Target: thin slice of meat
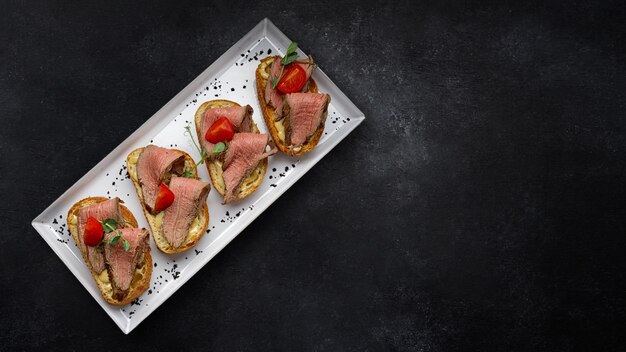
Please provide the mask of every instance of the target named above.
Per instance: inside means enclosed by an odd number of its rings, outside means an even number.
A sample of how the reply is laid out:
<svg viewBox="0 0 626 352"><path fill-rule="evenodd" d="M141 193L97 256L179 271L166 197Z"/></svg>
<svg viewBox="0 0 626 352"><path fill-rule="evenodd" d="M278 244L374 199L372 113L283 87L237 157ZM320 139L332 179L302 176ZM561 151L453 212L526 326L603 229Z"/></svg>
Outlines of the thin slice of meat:
<svg viewBox="0 0 626 352"><path fill-rule="evenodd" d="M170 189L174 194L174 201L171 206L166 209L164 214L162 231L167 241L173 248L177 248L184 243L189 231L191 225L193 221L198 215L205 203L210 190L210 183L206 183L192 178L176 177L172 177L170 184Z"/></svg>
<svg viewBox="0 0 626 352"><path fill-rule="evenodd" d="M283 96L276 88L272 88L272 80L280 75L282 66L278 58L273 61L273 62L270 68L270 74L268 79L266 83L265 92L265 99L266 103L273 107L275 111L275 120L278 121L282 119L283 113Z"/></svg>
<svg viewBox="0 0 626 352"><path fill-rule="evenodd" d="M122 300L126 296L137 268L142 266L145 260L145 253L150 250L147 230L136 228L123 228L104 235L107 240L119 235L119 237L116 244L104 243L104 251L109 278L113 289L113 297L118 300ZM124 244L125 240L129 246L128 252L124 248Z"/></svg>
<svg viewBox="0 0 626 352"><path fill-rule="evenodd" d="M236 199L236 196L239 192L242 182L254 169L260 161L277 152L275 148L268 152L265 152L268 141L269 135L265 134L247 133L237 133L229 145L222 168L225 187L224 204L228 203Z"/></svg>
<svg viewBox="0 0 626 352"><path fill-rule="evenodd" d="M221 117L226 117L233 124L235 132L250 132L252 127L252 119L253 109L249 104L245 106L238 106L215 108L206 110L201 121L200 130L200 140L201 144L209 154L213 150L214 144L208 141L204 137L209 128ZM216 157L215 154L208 158L212 159Z"/></svg>
<svg viewBox="0 0 626 352"><path fill-rule="evenodd" d="M323 121L322 119L327 113L328 106L330 102L330 95L321 93L293 93L285 95L285 105L284 109L285 115L285 120L286 142L290 145L295 146L299 146L305 143L307 139L315 132Z"/></svg>
<svg viewBox="0 0 626 352"><path fill-rule="evenodd" d="M78 242L77 244L82 253L86 252L88 260L94 272L98 274L102 272L105 269L104 254L101 246L87 246L83 241L86 224L89 217L93 217L99 221L103 221L107 219L115 219L122 227L124 222L119 206L120 199L116 197L90 206L79 209L78 214Z"/></svg>
<svg viewBox="0 0 626 352"><path fill-rule="evenodd" d="M154 208L159 188L161 182L168 184L172 173L181 173L184 166L184 155L180 152L152 145L148 145L142 151L137 161L137 174L139 183L141 187L144 202L150 212Z"/></svg>

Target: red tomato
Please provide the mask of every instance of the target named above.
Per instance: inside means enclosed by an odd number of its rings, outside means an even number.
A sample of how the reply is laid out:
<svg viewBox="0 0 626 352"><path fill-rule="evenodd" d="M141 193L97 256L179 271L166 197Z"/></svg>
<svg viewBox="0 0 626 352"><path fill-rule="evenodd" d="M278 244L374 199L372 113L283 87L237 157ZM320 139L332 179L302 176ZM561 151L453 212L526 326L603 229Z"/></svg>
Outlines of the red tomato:
<svg viewBox="0 0 626 352"><path fill-rule="evenodd" d="M234 128L232 124L228 118L224 117L220 117L215 121L207 131L205 135L205 139L211 143L216 144L216 143L228 141L232 140L234 133Z"/></svg>
<svg viewBox="0 0 626 352"><path fill-rule="evenodd" d="M304 86L306 82L306 72L300 65L296 64L286 66L284 73L277 86L277 89L281 92L285 94L290 93L300 92Z"/></svg>
<svg viewBox="0 0 626 352"><path fill-rule="evenodd" d="M89 246L94 246L98 245L101 241L103 237L103 227L101 223L97 219L93 217L89 217L86 224L83 239L84 243Z"/></svg>
<svg viewBox="0 0 626 352"><path fill-rule="evenodd" d="M159 187L159 191L156 200L154 210L155 212L159 212L169 207L173 203L174 199L174 194L165 184L161 183Z"/></svg>

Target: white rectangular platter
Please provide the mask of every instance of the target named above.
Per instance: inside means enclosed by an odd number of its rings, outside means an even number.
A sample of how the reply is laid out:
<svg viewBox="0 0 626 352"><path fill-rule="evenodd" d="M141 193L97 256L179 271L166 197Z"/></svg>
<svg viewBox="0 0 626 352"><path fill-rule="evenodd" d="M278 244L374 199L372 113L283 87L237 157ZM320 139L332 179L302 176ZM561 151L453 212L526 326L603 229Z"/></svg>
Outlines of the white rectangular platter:
<svg viewBox="0 0 626 352"><path fill-rule="evenodd" d="M174 147L186 151L197 161L200 157L189 136L184 133L186 124L193 123L195 111L206 100L225 99L251 105L254 110L253 118L263 133L267 131L261 115L255 87L255 71L261 57L278 54L283 55L291 41L269 19L264 19L100 162L54 202L32 222L33 226L123 332L127 334L132 330L177 290L323 157L365 119L364 115L318 67L313 74L321 92L330 93L331 100L324 134L315 150L301 157L289 157L281 154L271 157L263 185L251 196L234 204L222 205L222 199L214 189L210 192L208 200L210 219L208 231L193 249L181 254L169 255L160 252L151 239L151 251L154 263L150 288L127 307L110 306L101 296L66 225L66 215L70 207L79 200L91 196L120 197L135 215L141 227L148 227L131 181L126 173L125 160L130 151L151 143L163 147ZM200 179L209 180L206 168L202 164L198 169ZM302 58L305 52L298 51Z"/></svg>

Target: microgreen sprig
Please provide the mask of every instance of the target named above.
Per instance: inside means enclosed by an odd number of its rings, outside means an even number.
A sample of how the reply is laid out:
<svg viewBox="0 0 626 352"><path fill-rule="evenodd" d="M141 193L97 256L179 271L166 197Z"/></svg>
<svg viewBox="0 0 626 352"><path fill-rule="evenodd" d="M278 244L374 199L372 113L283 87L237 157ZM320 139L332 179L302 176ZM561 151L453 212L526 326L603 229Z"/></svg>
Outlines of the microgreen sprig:
<svg viewBox="0 0 626 352"><path fill-rule="evenodd" d="M121 230L117 230L116 234L108 239L104 238L103 237L102 243L107 243L114 246L118 244L120 239L121 237L122 239L122 246L125 251L129 251L131 246L129 241L128 241L122 237L122 233ZM108 219L102 222L104 223L109 220L116 221L112 219ZM106 233L112 232L114 230L108 231L105 230ZM115 222L116 224L117 226L117 222Z"/></svg>
<svg viewBox="0 0 626 352"><path fill-rule="evenodd" d="M210 153L207 154L206 148L202 147L202 148L198 145L193 137L190 124L185 127L185 134L189 135L190 138L195 147L198 151L200 155L200 162L196 163L196 167L203 163L207 160L210 155L218 153L225 151L227 147L226 143L222 142L217 143L212 149ZM189 177L184 174L183 175L185 177Z"/></svg>
<svg viewBox="0 0 626 352"><path fill-rule="evenodd" d="M105 233L109 233L117 229L118 223L115 219L109 218L107 219L106 219L101 222Z"/></svg>

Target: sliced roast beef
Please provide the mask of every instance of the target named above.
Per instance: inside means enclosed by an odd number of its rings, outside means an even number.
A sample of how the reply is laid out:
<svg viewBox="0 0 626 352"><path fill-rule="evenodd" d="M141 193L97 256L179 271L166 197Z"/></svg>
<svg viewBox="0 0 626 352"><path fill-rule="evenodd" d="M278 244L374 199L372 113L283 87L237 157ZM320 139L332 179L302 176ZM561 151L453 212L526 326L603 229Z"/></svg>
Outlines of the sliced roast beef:
<svg viewBox="0 0 626 352"><path fill-rule="evenodd" d="M83 241L86 224L89 217L93 217L99 221L103 221L107 219L114 219L123 225L124 220L121 214L119 205L120 199L116 197L90 206L79 209L78 214L78 247L84 254L86 251L88 260L94 272L98 274L102 272L105 267L104 258L104 254L101 246L87 246Z"/></svg>
<svg viewBox="0 0 626 352"><path fill-rule="evenodd" d="M275 148L269 152L265 152L269 137L267 134L245 133L236 133L227 150L222 168L225 187L224 203L228 203L234 200L240 189L242 182L257 165L259 161L268 157L276 152Z"/></svg>
<svg viewBox="0 0 626 352"><path fill-rule="evenodd" d="M168 184L172 173L181 173L184 166L184 155L180 152L152 145L148 145L143 150L139 156L137 163L137 177L142 190L143 200L147 207L151 212L155 205L160 183Z"/></svg>
<svg viewBox="0 0 626 352"><path fill-rule="evenodd" d="M276 88L272 88L272 81L280 75L282 66L279 59L275 59L270 68L270 74L268 79L266 83L265 92L265 99L266 103L273 107L275 111L275 121L282 119L283 113L283 96Z"/></svg>
<svg viewBox="0 0 626 352"><path fill-rule="evenodd" d="M232 124L234 126L235 132L250 132L252 127L252 119L253 109L249 104L245 106L237 106L207 109L203 116L200 127L201 136L200 141L202 146L206 149L207 153L211 152L214 146L214 144L208 141L204 137L209 128L221 117L226 117Z"/></svg>
<svg viewBox="0 0 626 352"><path fill-rule="evenodd" d="M126 296L137 268L142 266L145 260L145 253L150 250L147 230L135 228L123 228L106 234L105 238L109 240L116 236L120 236L115 244L105 243L104 250L109 277L113 290L113 297L118 300L122 299ZM129 246L128 250L123 249L125 240Z"/></svg>
<svg viewBox="0 0 626 352"><path fill-rule="evenodd" d="M166 209L163 220L163 226L162 230L165 238L172 247L177 248L184 242L188 234L190 226L205 203L208 194L210 190L210 184L192 178L176 177L172 177L169 188L174 194L174 201L171 206Z"/></svg>
<svg viewBox="0 0 626 352"><path fill-rule="evenodd" d="M324 121L330 100L330 95L321 93L294 93L285 95L285 107L284 105L285 120L286 142L293 146L299 146L305 143L308 137L312 135Z"/></svg>
<svg viewBox="0 0 626 352"><path fill-rule="evenodd" d="M308 85L309 79L315 67L313 59L311 55L310 54L306 60L299 60L295 61L295 63L302 67L304 70L306 74L306 83L301 91L302 92L306 92Z"/></svg>

